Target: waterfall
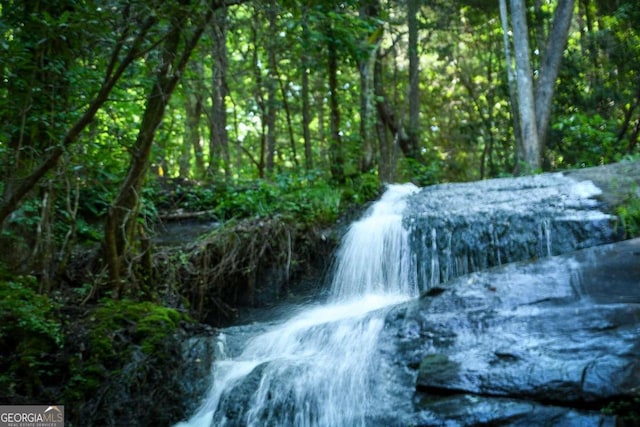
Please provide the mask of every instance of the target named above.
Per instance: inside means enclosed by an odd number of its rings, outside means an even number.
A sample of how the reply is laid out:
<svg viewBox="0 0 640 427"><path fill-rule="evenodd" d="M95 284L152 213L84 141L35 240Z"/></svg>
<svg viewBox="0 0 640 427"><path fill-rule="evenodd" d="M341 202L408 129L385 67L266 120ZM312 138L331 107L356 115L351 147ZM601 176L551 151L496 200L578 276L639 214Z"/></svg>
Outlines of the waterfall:
<svg viewBox="0 0 640 427"><path fill-rule="evenodd" d="M352 224L342 243L337 256L337 266L332 282L331 291L332 301L342 301L374 293L395 293L407 296L417 296L417 290L411 270L409 238L408 232L402 224L402 214L406 206L406 197L419 189L412 184L390 185L385 193L360 220Z"/></svg>
<svg viewBox="0 0 640 427"><path fill-rule="evenodd" d="M330 296L326 304L308 307L285 322L271 326L248 341L240 353L215 361L213 368L213 382L209 394L198 411L189 421L177 425L181 427L242 426L365 426L369 415L381 410L385 394L384 385L371 379L383 368L376 354L378 338L384 322L384 308L418 295L410 254L408 233L402 224L402 216L408 196L419 189L411 184L389 185L385 193L362 218L350 227L337 254Z"/></svg>
<svg viewBox="0 0 640 427"><path fill-rule="evenodd" d="M415 261L413 269L418 272L412 283L419 289L424 290L460 276L516 261L538 259L614 241L615 237L611 227L612 217L599 210L599 201L595 198L602 192L590 181L577 181L558 173L525 177L494 179L470 183L457 183L441 184L423 188L419 193L409 199L404 214L404 221L409 229L411 252Z"/></svg>
<svg viewBox="0 0 640 427"><path fill-rule="evenodd" d="M386 192L359 220L350 226L336 255L335 266L326 303L300 307L284 321L230 328L218 337L221 348L212 368L212 385L200 408L192 418L176 427L245 426L329 426L402 425L411 424L413 388L399 385L398 377L405 376L409 384L415 381L412 371L393 363L390 355L399 349L388 346L390 332L386 329L392 307L455 277L522 260L534 260L608 242L613 238L610 216L598 210L598 190L591 182L577 182L560 174L544 174L539 176L492 180L463 184L443 184L420 189L410 184L389 185ZM421 342L420 326L407 324L403 333L413 335Z"/></svg>

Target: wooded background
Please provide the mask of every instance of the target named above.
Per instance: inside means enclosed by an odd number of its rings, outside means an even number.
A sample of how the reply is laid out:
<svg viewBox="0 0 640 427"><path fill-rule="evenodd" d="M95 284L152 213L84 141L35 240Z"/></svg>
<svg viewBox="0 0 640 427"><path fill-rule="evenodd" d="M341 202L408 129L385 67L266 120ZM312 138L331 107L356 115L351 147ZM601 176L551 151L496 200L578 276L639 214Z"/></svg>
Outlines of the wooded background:
<svg viewBox="0 0 640 427"><path fill-rule="evenodd" d="M2 176L0 210L7 268L34 274L46 282L65 267L73 245L82 240L101 241L102 258L114 295L121 294L125 271L147 251L145 225L157 215L159 185L186 181L201 189L234 188L226 193L198 193L216 206L227 203L224 219L261 210L265 187L279 186L272 199L290 193L294 181L298 197L287 201L289 209L298 210L313 187L317 212L328 205L321 199L338 187L357 200L359 182L413 181L421 185L447 181L466 181L514 174L597 165L637 156L640 127L640 4L635 0L456 0L265 1L219 0L89 0L0 1L0 172ZM200 209L206 204L193 201L186 208ZM267 214L283 207L274 202Z"/></svg>

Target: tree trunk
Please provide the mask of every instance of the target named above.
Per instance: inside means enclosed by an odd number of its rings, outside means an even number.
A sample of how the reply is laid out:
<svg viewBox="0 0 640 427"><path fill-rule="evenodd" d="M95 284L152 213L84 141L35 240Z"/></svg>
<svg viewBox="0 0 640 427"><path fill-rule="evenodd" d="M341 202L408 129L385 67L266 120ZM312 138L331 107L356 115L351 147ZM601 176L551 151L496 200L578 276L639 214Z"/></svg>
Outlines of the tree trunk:
<svg viewBox="0 0 640 427"><path fill-rule="evenodd" d="M258 52L258 33L256 29L252 27L251 31L251 35L253 47L252 52L252 67L254 75L254 81L255 101L260 111L260 116L261 128L259 145L260 145L258 161L257 162L258 174L259 178L265 178L265 169L267 154L266 130L267 114L267 108L263 93L263 81ZM260 12L255 5L255 11L256 15Z"/></svg>
<svg viewBox="0 0 640 427"><path fill-rule="evenodd" d="M330 143L329 150L330 168L332 177L335 181L340 183L344 182L344 155L340 131L340 117L338 87L338 48L333 29L329 23L327 30L328 50L328 66L330 117Z"/></svg>
<svg viewBox="0 0 640 427"><path fill-rule="evenodd" d="M513 129L516 151L516 163L522 156L521 152L523 144L518 110L516 73L511 52L511 44L509 36L509 24L506 0L500 0L499 4L501 24L502 24L505 61L506 68L510 103L509 101L511 115L513 124Z"/></svg>
<svg viewBox="0 0 640 427"><path fill-rule="evenodd" d="M285 113L285 117L287 124L287 130L289 138L289 142L291 153L291 160L296 167L300 166L299 165L293 125L291 108L288 101L288 97L287 88L280 75L280 73L277 67L277 61L276 63L275 74L275 78L277 79L280 91L283 107Z"/></svg>
<svg viewBox="0 0 640 427"><path fill-rule="evenodd" d="M109 207L105 224L104 241L105 258L108 268L110 281L115 297L122 296L126 290L121 279L125 264L126 255L133 246L140 205L140 195L144 178L147 171L152 145L156 131L161 123L168 102L186 66L190 55L200 38L212 15L212 8L208 9L206 17L182 46L180 42L184 30L184 19L189 11L185 7L180 13L173 16L171 27L163 45L162 61L156 73L155 80L147 99L144 113L134 147L131 162L125 179L113 204Z"/></svg>
<svg viewBox="0 0 640 427"><path fill-rule="evenodd" d="M554 18L551 30L543 56L535 93L536 99L535 104L537 133L540 153L544 152L550 120L554 90L560 67L561 62L568 38L574 7L574 0L559 0L558 4L554 13Z"/></svg>
<svg viewBox="0 0 640 427"><path fill-rule="evenodd" d="M192 152L195 160L195 177L199 179L204 178L205 168L203 148L201 144L201 136L200 128L204 107L202 95L205 90L203 83L204 75L203 66L201 62L192 61L190 68L195 77L189 82L182 81L182 86L185 99L185 114L186 112L184 138L181 156L179 161L180 173L180 177L189 178L191 169Z"/></svg>
<svg viewBox="0 0 640 427"><path fill-rule="evenodd" d="M393 163L392 154L393 150L390 142L389 133L387 130L388 124L385 119L385 105L382 101L385 95L383 85L383 67L381 53L378 50L374 66L374 95L376 100L376 128L378 136L380 157L378 164L378 173L380 181L385 182L393 182L392 163Z"/></svg>
<svg viewBox="0 0 640 427"><path fill-rule="evenodd" d="M306 49L303 49L301 56L301 74L302 86L301 90L302 104L302 124L305 158L305 167L308 172L313 168L313 158L311 142L310 125L311 121L310 106L309 78L310 58ZM307 20L308 11L306 6L303 6L302 29L302 38L306 47L310 42L310 33Z"/></svg>
<svg viewBox="0 0 640 427"><path fill-rule="evenodd" d="M421 157L420 148L420 125L419 121L420 111L419 67L418 48L418 22L417 17L420 1L418 0L408 0L407 5L408 37L409 77L409 91L408 95L409 101L409 121L407 130L407 134L409 139L409 151L413 154L409 156L418 159Z"/></svg>
<svg viewBox="0 0 640 427"><path fill-rule="evenodd" d="M518 150L518 173L530 173L540 169L541 163L541 156L536 123L535 104L533 86L533 79L531 67L525 4L525 0L511 0L511 18L514 37L514 47L518 96L518 108L522 145L521 150Z"/></svg>
<svg viewBox="0 0 640 427"><path fill-rule="evenodd" d="M359 131L362 149L360 164L360 172L368 172L374 165L374 142L376 119L374 107L374 69L380 42L383 32L383 26L377 26L371 33L367 34L367 38L362 41L365 53L359 60L360 90L360 124ZM360 18L364 21L372 21L379 18L379 0L362 0L360 7Z"/></svg>
<svg viewBox="0 0 640 427"><path fill-rule="evenodd" d="M274 162L276 150L276 114L277 104L276 95L277 89L276 74L277 60L276 55L278 34L276 4L274 0L271 0L267 8L267 15L269 24L267 45L268 55L268 74L266 84L267 97L266 112L266 121L265 125L267 130L266 139L267 150L266 159L266 173L271 176L274 172Z"/></svg>
<svg viewBox="0 0 640 427"><path fill-rule="evenodd" d="M209 174L213 176L217 175L220 168L224 170L225 178L230 178L231 170L227 126L226 98L227 94L227 70L228 66L226 36L227 7L221 7L216 13L211 27L212 41L212 56L213 60L212 79L211 112L209 119L210 136L209 141Z"/></svg>

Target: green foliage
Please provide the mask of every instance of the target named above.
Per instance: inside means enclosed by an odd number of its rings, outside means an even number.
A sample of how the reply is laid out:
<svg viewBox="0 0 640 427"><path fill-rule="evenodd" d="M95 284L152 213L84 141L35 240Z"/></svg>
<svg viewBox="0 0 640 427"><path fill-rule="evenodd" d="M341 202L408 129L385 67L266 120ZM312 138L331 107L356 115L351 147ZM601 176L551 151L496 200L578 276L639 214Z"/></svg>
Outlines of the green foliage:
<svg viewBox="0 0 640 427"><path fill-rule="evenodd" d="M86 330L81 339L87 342L87 348L81 351L81 356L71 357L69 369L69 383L65 389L68 400L81 402L96 391L111 373L119 372L130 359L134 351L138 349L144 354L162 359L164 343L174 334L181 321L190 321L187 316L175 310L149 302L137 302L129 300L117 300L105 299L89 316L84 326Z"/></svg>
<svg viewBox="0 0 640 427"><path fill-rule="evenodd" d="M378 177L372 173L367 173L348 178L346 183L342 192L342 201L343 205L348 207L353 205L357 206L361 205L378 197L381 187Z"/></svg>
<svg viewBox="0 0 640 427"><path fill-rule="evenodd" d="M623 153L620 150L617 132L618 126L614 120L608 120L597 114L591 115L577 113L561 117L553 124L553 139L549 145L554 165L558 167L587 167L610 163L618 160Z"/></svg>
<svg viewBox="0 0 640 427"><path fill-rule="evenodd" d="M372 198L373 194L371 190L373 181L377 181L376 177L367 175L353 180L347 190L333 187L318 174L309 174L301 177L289 174L281 174L272 181L258 180L245 181L229 184L222 183L206 184L178 183L174 185L169 184L166 189L156 188L155 192L148 195L148 200L155 200L157 209L173 210L182 209L189 211L208 211L212 217L222 221L255 217L266 217L278 215L295 219L302 223L330 223L336 220L343 208L343 192L348 191L351 197L348 203L361 203Z"/></svg>
<svg viewBox="0 0 640 427"><path fill-rule="evenodd" d="M602 410L602 414L615 416L620 423L615 425L640 425L640 397L627 397L608 403Z"/></svg>
<svg viewBox="0 0 640 427"><path fill-rule="evenodd" d="M428 161L426 164L419 162L414 159L403 159L400 165L399 172L408 181L414 182L416 185L423 186L435 184L440 181L443 172L440 167L441 163L435 160Z"/></svg>
<svg viewBox="0 0 640 427"><path fill-rule="evenodd" d="M623 204L616 208L616 213L618 220L617 228L623 233L625 238L632 238L640 236L640 197L635 196L630 198Z"/></svg>
<svg viewBox="0 0 640 427"><path fill-rule="evenodd" d="M57 306L48 296L38 294L35 289L36 281L32 276L21 276L10 279L0 277L0 388L6 390L8 394L32 395L56 375L57 370L53 356L63 345L63 336L60 322L56 313Z"/></svg>

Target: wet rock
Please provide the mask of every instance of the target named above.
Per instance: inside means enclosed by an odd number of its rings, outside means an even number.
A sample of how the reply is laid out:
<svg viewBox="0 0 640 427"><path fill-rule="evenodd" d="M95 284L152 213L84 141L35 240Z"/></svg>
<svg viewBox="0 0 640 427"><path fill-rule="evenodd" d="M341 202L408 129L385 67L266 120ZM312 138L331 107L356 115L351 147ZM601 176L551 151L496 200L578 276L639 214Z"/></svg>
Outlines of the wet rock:
<svg viewBox="0 0 640 427"><path fill-rule="evenodd" d="M211 376L211 365L216 355L216 339L209 330L197 335L182 333L170 337L162 346L162 351L157 354L148 354L136 348L122 368L111 372L109 378L100 386L95 394L86 396L86 401L79 407L72 408L69 420L70 425L91 427L116 426L138 427L171 425L195 410L209 387Z"/></svg>
<svg viewBox="0 0 640 427"><path fill-rule="evenodd" d="M459 373L459 363L451 360L445 354L432 354L425 357L419 365L417 383L419 387L428 383L435 390L441 392L453 392L447 385L458 379Z"/></svg>
<svg viewBox="0 0 640 427"><path fill-rule="evenodd" d="M434 399L421 394L416 400L416 406L419 410L413 425L423 427L458 426L476 426L480 425L529 427L533 425L540 427L584 427L588 426L611 427L616 427L615 418L608 416L604 416L596 412L549 405L545 405L530 401L516 399L487 397L467 394L463 394L448 397Z"/></svg>
<svg viewBox="0 0 640 427"><path fill-rule="evenodd" d="M414 372L416 390L414 424L419 425L444 425L443 420L455 422L451 425L474 425L485 423L500 425L529 425L526 420L536 419L536 425L614 425L612 418L601 418L600 408L622 397L632 399L640 395L640 238L531 262L517 263L462 277L443 285L443 292L398 306L388 313L383 340L392 339L394 349L386 352L391 359L389 363Z"/></svg>
<svg viewBox="0 0 640 427"><path fill-rule="evenodd" d="M540 175L515 178L494 179L470 183L441 184L423 188L410 198L404 217L405 224L411 231L411 247L414 254L413 268L417 273L416 281L421 289L427 289L457 277L507 263L556 255L615 241L618 237L611 226L614 217L602 211L608 206L597 199L603 192L589 180L568 177L560 173L549 173Z"/></svg>

